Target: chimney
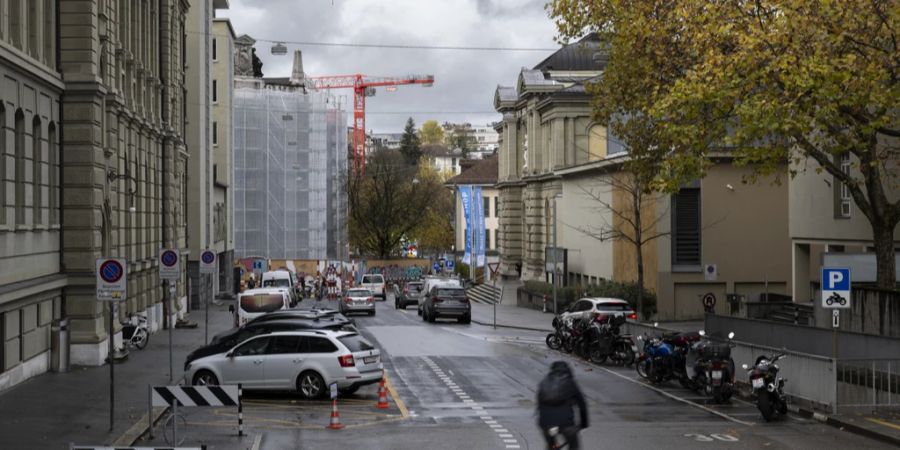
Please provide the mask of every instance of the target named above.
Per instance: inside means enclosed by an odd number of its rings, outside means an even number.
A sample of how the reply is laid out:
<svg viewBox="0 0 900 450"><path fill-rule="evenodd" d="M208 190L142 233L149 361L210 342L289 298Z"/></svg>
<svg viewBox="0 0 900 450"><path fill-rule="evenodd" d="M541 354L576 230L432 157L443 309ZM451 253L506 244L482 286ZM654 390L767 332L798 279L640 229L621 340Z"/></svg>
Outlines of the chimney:
<svg viewBox="0 0 900 450"><path fill-rule="evenodd" d="M291 76L290 80L292 84L305 85L305 74L303 70L302 57L302 52L299 50L295 50L294 55L293 67Z"/></svg>

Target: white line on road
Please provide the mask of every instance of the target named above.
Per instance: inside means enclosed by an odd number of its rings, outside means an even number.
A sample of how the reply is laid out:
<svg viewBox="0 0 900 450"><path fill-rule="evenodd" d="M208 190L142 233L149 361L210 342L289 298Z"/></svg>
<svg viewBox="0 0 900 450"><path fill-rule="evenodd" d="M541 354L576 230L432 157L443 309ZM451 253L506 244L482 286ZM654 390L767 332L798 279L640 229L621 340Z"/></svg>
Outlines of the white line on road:
<svg viewBox="0 0 900 450"><path fill-rule="evenodd" d="M601 369L613 375L633 383L655 391L674 400L685 403L703 410L723 418L730 421L748 426L753 426L754 424L736 418L692 401L688 400L667 392L666 391L618 373L603 367L598 367Z"/></svg>

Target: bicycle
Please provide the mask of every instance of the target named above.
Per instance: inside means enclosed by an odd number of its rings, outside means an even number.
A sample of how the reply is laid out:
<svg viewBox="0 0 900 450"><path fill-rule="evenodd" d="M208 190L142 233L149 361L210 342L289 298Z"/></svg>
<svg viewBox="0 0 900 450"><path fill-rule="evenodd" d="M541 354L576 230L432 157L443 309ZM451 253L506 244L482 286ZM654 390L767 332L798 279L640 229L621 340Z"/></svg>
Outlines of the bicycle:
<svg viewBox="0 0 900 450"><path fill-rule="evenodd" d="M552 448L557 449L568 448L569 444L564 435L560 431L559 427L552 427L548 429L548 433L551 437L552 441ZM559 442L561 438L562 442Z"/></svg>
<svg viewBox="0 0 900 450"><path fill-rule="evenodd" d="M149 334L148 321L145 316L138 314L131 314L126 322L122 322L123 344L123 350L129 347L135 347L138 349L143 350L149 342Z"/></svg>

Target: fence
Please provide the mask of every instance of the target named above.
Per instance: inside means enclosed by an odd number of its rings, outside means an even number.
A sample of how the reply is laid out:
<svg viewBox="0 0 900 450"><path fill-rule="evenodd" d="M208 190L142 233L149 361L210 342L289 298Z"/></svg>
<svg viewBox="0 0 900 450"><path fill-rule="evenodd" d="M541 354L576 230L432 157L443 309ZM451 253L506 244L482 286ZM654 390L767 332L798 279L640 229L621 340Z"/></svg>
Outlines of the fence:
<svg viewBox="0 0 900 450"><path fill-rule="evenodd" d="M900 408L900 363L900 359L846 359L838 361L837 382L837 400L840 408L847 408L871 410L890 408Z"/></svg>

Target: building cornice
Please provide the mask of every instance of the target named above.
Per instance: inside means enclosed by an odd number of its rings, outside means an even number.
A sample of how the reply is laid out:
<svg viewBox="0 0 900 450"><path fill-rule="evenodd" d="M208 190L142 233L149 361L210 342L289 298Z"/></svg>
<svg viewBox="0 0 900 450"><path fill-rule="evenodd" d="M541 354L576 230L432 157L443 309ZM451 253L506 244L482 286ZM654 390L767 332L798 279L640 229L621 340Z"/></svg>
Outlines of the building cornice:
<svg viewBox="0 0 900 450"><path fill-rule="evenodd" d="M0 41L0 60L9 64L4 64L15 69L24 75L29 75L42 81L49 87L60 93L65 89L65 83L63 82L61 74L38 62L20 50Z"/></svg>

